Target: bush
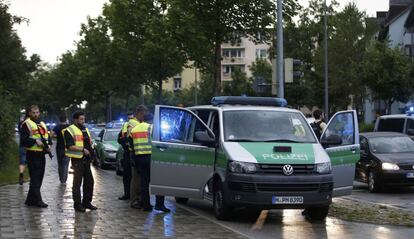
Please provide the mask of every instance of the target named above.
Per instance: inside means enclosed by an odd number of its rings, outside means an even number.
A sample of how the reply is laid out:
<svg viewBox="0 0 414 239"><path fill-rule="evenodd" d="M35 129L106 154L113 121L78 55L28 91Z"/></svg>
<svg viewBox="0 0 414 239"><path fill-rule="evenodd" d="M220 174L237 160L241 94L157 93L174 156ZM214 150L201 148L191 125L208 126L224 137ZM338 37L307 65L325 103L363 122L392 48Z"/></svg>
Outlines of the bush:
<svg viewBox="0 0 414 239"><path fill-rule="evenodd" d="M359 125L359 131L362 132L372 132L374 130L375 124L371 124L361 123Z"/></svg>
<svg viewBox="0 0 414 239"><path fill-rule="evenodd" d="M5 153L10 146L10 142L12 141L14 132L14 126L16 122L15 122L18 116L18 112L16 110L17 108L11 101L8 97L4 95L0 95L0 113L1 111L0 118L0 142L2 142L0 145L0 164L4 159L6 155L5 154ZM0 89L1 91L1 86Z"/></svg>

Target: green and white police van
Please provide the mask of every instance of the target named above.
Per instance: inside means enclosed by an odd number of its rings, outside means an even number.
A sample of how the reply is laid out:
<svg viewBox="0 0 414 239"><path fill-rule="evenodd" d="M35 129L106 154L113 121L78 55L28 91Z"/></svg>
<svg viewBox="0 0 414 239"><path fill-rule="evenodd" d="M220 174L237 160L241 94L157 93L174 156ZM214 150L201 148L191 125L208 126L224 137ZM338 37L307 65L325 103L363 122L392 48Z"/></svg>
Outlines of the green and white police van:
<svg viewBox="0 0 414 239"><path fill-rule="evenodd" d="M283 107L287 105L285 99L259 97L214 97L211 105L185 108L157 105L154 114L152 162L151 169L151 194L173 196L178 203L185 203L191 198L212 200L216 219L228 219L235 207L246 207L251 210L274 209L304 209L309 218L317 220L325 219L333 197L351 194L356 163L359 158L359 136L356 112L351 110L336 113L329 122L319 142L306 119L300 111Z"/></svg>

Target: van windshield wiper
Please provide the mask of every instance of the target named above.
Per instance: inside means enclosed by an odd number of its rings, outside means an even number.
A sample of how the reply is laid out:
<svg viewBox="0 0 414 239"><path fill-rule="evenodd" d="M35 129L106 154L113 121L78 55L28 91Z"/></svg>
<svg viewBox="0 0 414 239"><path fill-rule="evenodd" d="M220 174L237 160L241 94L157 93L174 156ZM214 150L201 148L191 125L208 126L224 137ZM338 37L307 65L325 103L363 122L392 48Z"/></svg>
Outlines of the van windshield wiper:
<svg viewBox="0 0 414 239"><path fill-rule="evenodd" d="M279 142L294 143L304 143L300 141L297 141L289 139L271 139L269 140L265 140L262 142Z"/></svg>
<svg viewBox="0 0 414 239"><path fill-rule="evenodd" d="M227 139L227 141L238 142L259 142L257 140L245 139Z"/></svg>

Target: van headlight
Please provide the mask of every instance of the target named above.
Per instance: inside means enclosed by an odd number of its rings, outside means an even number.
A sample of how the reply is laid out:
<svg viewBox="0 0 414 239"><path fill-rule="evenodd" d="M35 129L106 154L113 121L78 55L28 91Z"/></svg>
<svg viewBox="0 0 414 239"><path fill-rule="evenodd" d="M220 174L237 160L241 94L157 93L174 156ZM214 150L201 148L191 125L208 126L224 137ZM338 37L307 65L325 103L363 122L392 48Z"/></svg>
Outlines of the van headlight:
<svg viewBox="0 0 414 239"><path fill-rule="evenodd" d="M331 163L329 162L325 162L327 163L322 163L316 164L316 171L320 174L328 174L332 172L332 170Z"/></svg>
<svg viewBox="0 0 414 239"><path fill-rule="evenodd" d="M253 163L249 163L236 161L231 161L228 166L230 172L239 173L255 173L257 170L257 164Z"/></svg>
<svg viewBox="0 0 414 239"><path fill-rule="evenodd" d="M393 163L389 163L385 162L386 163L382 163L382 169L385 170L398 170L400 169L398 165Z"/></svg>

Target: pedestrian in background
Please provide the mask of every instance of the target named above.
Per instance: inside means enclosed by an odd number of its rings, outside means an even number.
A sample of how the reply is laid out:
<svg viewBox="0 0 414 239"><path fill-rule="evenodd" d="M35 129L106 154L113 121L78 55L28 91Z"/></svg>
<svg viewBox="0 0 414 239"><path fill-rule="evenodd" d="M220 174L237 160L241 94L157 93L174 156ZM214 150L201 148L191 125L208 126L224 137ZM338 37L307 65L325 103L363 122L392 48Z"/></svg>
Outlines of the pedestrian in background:
<svg viewBox="0 0 414 239"><path fill-rule="evenodd" d="M19 184L22 185L23 185L24 181L24 174L25 168L27 164L26 157L26 150L20 139L19 142ZM22 119L19 123L18 126L18 131L20 137L21 135L23 123L29 118L29 111L30 110L26 109L25 114Z"/></svg>
<svg viewBox="0 0 414 239"><path fill-rule="evenodd" d="M64 131L64 138L66 150L65 153L66 157L71 158L71 162L74 170L72 193L75 211L84 212L88 209L95 210L98 208L91 204L93 197L93 193L94 181L90 166L93 155L93 150L91 138L89 131L84 125L85 123L85 116L84 112L79 111L74 113L73 117L74 123L66 128ZM81 186L83 182L83 200L81 194Z"/></svg>
<svg viewBox="0 0 414 239"><path fill-rule="evenodd" d="M65 185L68 177L68 170L70 158L65 156L65 147L63 135L63 130L69 126L67 122L67 118L65 113L63 111L59 116L59 124L55 126L55 127L52 131L54 136L55 136L57 141L56 144L56 151L58 167L58 173L61 184Z"/></svg>
<svg viewBox="0 0 414 239"><path fill-rule="evenodd" d="M323 120L323 113L322 111L317 109L313 112L313 116L315 119L315 121L311 123L311 126L316 135L318 139L319 141L323 132L326 127L326 123Z"/></svg>
<svg viewBox="0 0 414 239"><path fill-rule="evenodd" d="M118 143L122 146L123 150L123 156L121 162L122 167L123 169L123 173L122 178L123 176L124 195L118 198L120 200L129 200L131 196L130 192L131 190L131 176L132 178L131 171L131 160L130 155L131 151L130 151L128 142L127 137L128 125L135 125L139 123L135 118L134 114L131 112L127 114L128 120L123 125L121 130L118 135Z"/></svg>
<svg viewBox="0 0 414 239"><path fill-rule="evenodd" d="M29 206L34 206L44 208L48 207L47 203L43 202L40 189L41 189L42 184L45 171L45 154L50 151L49 146L51 142L45 123L40 120L40 111L38 106L32 105L29 112L29 118L23 122L20 138L21 143L26 147L26 160L27 160L30 178L30 185L29 190L25 204Z"/></svg>

